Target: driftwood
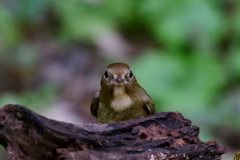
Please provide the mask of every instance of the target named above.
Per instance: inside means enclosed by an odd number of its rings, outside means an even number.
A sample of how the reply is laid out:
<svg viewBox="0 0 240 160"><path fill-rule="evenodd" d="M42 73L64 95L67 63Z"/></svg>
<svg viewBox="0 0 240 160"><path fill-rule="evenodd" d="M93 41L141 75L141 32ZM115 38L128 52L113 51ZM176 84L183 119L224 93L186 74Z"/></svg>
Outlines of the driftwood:
<svg viewBox="0 0 240 160"><path fill-rule="evenodd" d="M221 159L221 155L227 152L228 148L224 146L220 146L213 140L205 143L199 140L198 136L199 132L199 128L195 126L191 125L191 121L183 117L181 113L177 112L162 112L148 117L115 123L109 124L74 124L52 120L39 115L24 107L19 105L13 105L9 104L0 109L0 142L6 149L10 160L98 160L118 160L122 159L127 160L129 159L134 160L149 159L147 160L164 159L174 160L177 159L212 159Z"/></svg>

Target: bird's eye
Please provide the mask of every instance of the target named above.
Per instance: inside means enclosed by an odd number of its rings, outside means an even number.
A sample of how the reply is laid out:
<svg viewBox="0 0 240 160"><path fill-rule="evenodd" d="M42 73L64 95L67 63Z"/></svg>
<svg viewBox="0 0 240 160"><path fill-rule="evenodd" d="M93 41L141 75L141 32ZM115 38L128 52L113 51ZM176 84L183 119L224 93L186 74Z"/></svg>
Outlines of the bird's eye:
<svg viewBox="0 0 240 160"><path fill-rule="evenodd" d="M129 73L129 77L132 78L133 78L133 74L131 70Z"/></svg>
<svg viewBox="0 0 240 160"><path fill-rule="evenodd" d="M106 79L107 77L108 79L108 75L109 77L107 70L104 74Z"/></svg>

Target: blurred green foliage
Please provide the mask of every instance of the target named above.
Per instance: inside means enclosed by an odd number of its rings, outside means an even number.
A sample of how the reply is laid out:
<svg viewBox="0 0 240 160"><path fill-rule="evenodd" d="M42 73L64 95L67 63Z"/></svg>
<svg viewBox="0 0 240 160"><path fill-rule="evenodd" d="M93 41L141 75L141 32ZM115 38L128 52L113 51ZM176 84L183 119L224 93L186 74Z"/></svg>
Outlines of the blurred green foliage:
<svg viewBox="0 0 240 160"><path fill-rule="evenodd" d="M128 58L128 62L132 68L139 82L147 91L153 99L158 111L179 111L197 125L201 127L201 135L203 140L216 139L213 135L215 129L225 127L239 130L240 112L240 49L239 45L240 27L240 1L194 0L171 1L167 0L137 0L93 0L89 1L71 0L67 1L63 0L41 1L21 0L23 1L0 2L0 55L5 61L0 61L5 67L12 61L21 66L25 72L27 67L34 69L40 57L38 47L30 33L44 34L58 42L68 45L74 42L83 42L96 47L95 40L98 36L105 34L110 30L122 34L124 38L132 37L145 40L138 44L139 46L150 41L154 44L141 49L141 53L132 58ZM56 96L56 92L51 92L51 88L27 93L20 96L13 93L2 93L0 104L12 102L17 103L26 103L30 106L33 101L37 102L44 98ZM119 59L110 60L102 55L108 64ZM30 69L29 74L33 72Z"/></svg>
<svg viewBox="0 0 240 160"><path fill-rule="evenodd" d="M6 92L0 96L0 106L3 106L10 103L13 104L18 104L22 105L27 106L32 109L33 109L38 112L45 108L51 103L54 101L57 93L57 89L55 85L48 83L50 84L45 84L41 86L35 91L25 91L20 94L15 94L10 92Z"/></svg>

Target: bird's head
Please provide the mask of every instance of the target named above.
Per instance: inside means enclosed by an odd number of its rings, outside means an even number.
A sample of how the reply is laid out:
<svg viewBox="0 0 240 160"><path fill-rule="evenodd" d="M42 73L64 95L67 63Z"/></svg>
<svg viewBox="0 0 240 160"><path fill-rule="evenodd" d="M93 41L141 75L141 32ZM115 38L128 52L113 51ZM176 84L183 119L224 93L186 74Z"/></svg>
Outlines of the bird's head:
<svg viewBox="0 0 240 160"><path fill-rule="evenodd" d="M101 86L110 86L108 87L115 86L130 86L134 83L137 82L135 76L134 77L133 73L128 65L124 63L115 63L108 65L108 66L105 72L102 77L101 82Z"/></svg>

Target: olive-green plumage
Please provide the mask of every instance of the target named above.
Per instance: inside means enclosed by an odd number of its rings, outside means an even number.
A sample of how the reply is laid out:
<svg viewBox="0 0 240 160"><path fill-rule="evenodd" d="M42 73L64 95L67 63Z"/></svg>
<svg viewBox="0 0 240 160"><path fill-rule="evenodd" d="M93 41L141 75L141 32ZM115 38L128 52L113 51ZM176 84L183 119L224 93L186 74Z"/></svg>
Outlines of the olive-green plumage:
<svg viewBox="0 0 240 160"><path fill-rule="evenodd" d="M108 66L101 80L101 88L99 92L97 92L91 103L91 112L93 116L97 117L99 123L110 123L122 121L132 119L143 117L156 113L153 102L145 90L138 84L136 79L128 65L123 63L113 63Z"/></svg>

